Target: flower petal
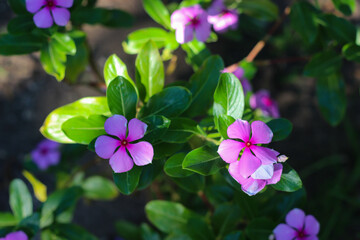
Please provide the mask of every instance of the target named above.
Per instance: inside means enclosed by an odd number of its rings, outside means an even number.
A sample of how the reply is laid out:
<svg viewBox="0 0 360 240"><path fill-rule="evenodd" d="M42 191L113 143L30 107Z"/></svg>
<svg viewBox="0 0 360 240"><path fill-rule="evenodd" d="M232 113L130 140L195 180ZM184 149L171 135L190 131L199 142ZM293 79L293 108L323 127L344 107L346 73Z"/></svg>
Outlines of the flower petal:
<svg viewBox="0 0 360 240"><path fill-rule="evenodd" d="M104 127L105 131L109 134L120 138L120 140L122 140L126 139L127 124L127 120L124 116L120 115L114 115L106 120Z"/></svg>
<svg viewBox="0 0 360 240"><path fill-rule="evenodd" d="M255 156L259 158L264 165L275 163L277 162L277 157L279 154L278 152L272 149L264 147L253 145L251 145L250 149L255 155Z"/></svg>
<svg viewBox="0 0 360 240"><path fill-rule="evenodd" d="M217 153L218 152L220 156L225 162L230 163L237 161L239 157L239 155L241 151L245 146L244 143L237 141L229 139L225 140L220 143Z"/></svg>
<svg viewBox="0 0 360 240"><path fill-rule="evenodd" d="M133 161L126 151L125 147L123 146L122 145L110 159L109 163L115 173L121 173L129 171L133 168L134 163Z"/></svg>
<svg viewBox="0 0 360 240"><path fill-rule="evenodd" d="M280 181L283 169L283 165L279 163L275 164L274 165L274 171L273 175L271 179L267 180L267 184L275 184Z"/></svg>
<svg viewBox="0 0 360 240"><path fill-rule="evenodd" d="M68 10L64 8L58 8L56 7L51 10L54 18L55 23L60 26L66 26L70 19L70 14L69 10Z"/></svg>
<svg viewBox="0 0 360 240"><path fill-rule="evenodd" d="M280 224L273 230L276 240L292 240L296 237L297 233L296 230L295 230L289 226L285 224Z"/></svg>
<svg viewBox="0 0 360 240"><path fill-rule="evenodd" d="M186 15L184 9L180 9L175 11L174 11L171 16L171 27L175 29L182 27L183 27L191 20L189 16Z"/></svg>
<svg viewBox="0 0 360 240"><path fill-rule="evenodd" d="M26 7L27 11L31 12L29 13L34 13L38 11L44 4L44 0L26 0Z"/></svg>
<svg viewBox="0 0 360 240"><path fill-rule="evenodd" d="M147 124L135 118L129 121L128 128L128 132L127 141L131 142L142 138L144 135L147 129Z"/></svg>
<svg viewBox="0 0 360 240"><path fill-rule="evenodd" d="M133 144L128 144L126 147L127 149L130 153L134 161L137 166L141 166L146 165L151 163L154 155L154 151L152 146L150 143L146 142L141 142Z"/></svg>
<svg viewBox="0 0 360 240"><path fill-rule="evenodd" d="M253 123L252 121L251 128L252 132L251 141L252 144L266 144L270 143L273 137L273 133L272 131L264 122L260 121L254 121Z"/></svg>
<svg viewBox="0 0 360 240"><path fill-rule="evenodd" d="M177 28L175 33L176 35L176 40L181 44L183 44L189 42L193 39L193 30L191 26L181 26Z"/></svg>
<svg viewBox="0 0 360 240"><path fill-rule="evenodd" d="M8 240L28 240L28 238L26 234L22 231L16 231L18 232L9 233L6 237L5 239Z"/></svg>
<svg viewBox="0 0 360 240"><path fill-rule="evenodd" d="M239 161L236 161L231 163L230 162L228 170L230 175L240 184L244 183L247 179L241 176L241 174L239 172Z"/></svg>
<svg viewBox="0 0 360 240"><path fill-rule="evenodd" d="M211 15L217 15L219 14L226 8L223 2L223 0L214 0L210 7L207 10L208 14Z"/></svg>
<svg viewBox="0 0 360 240"><path fill-rule="evenodd" d="M247 121L238 119L232 124L228 127L227 132L228 136L231 138L235 138L243 140L245 142L247 142L249 140L250 136L250 125Z"/></svg>
<svg viewBox="0 0 360 240"><path fill-rule="evenodd" d="M311 215L307 215L305 218L305 227L304 229L306 234L311 235L316 235L318 234L320 229L320 225L318 221L316 220L314 216Z"/></svg>
<svg viewBox="0 0 360 240"><path fill-rule="evenodd" d="M303 239L300 240L318 240L318 237L316 236L309 236Z"/></svg>
<svg viewBox="0 0 360 240"><path fill-rule="evenodd" d="M33 18L34 20L35 25L39 28L48 28L52 26L53 24L53 19L50 13L50 9L49 11L47 8L43 8L43 9L36 13Z"/></svg>
<svg viewBox="0 0 360 240"><path fill-rule="evenodd" d="M60 147L60 144L57 142L50 140L46 139L42 141L41 141L37 147L37 148L41 148L43 147L49 149L56 149Z"/></svg>
<svg viewBox="0 0 360 240"><path fill-rule="evenodd" d="M252 196L256 194L262 190L266 185L266 181L262 180L256 180L250 177L251 178L245 179L247 180L242 183L242 190L247 194L250 196Z"/></svg>
<svg viewBox="0 0 360 240"><path fill-rule="evenodd" d="M72 7L74 0L57 0L56 3L56 5L61 7L68 8Z"/></svg>
<svg viewBox="0 0 360 240"><path fill-rule="evenodd" d="M305 214L301 209L295 208L288 213L286 217L286 223L292 227L293 227L296 229L302 229L304 225L305 218Z"/></svg>
<svg viewBox="0 0 360 240"><path fill-rule="evenodd" d="M103 135L103 136L98 137L95 143L95 151L99 157L100 157L104 159L108 159L112 157L113 156L116 149L118 147L121 145L120 141L111 137Z"/></svg>
<svg viewBox="0 0 360 240"><path fill-rule="evenodd" d="M274 173L274 165L272 164L268 164L270 165L261 165L251 176L252 178L257 179L263 180L267 180L272 178Z"/></svg>
<svg viewBox="0 0 360 240"><path fill-rule="evenodd" d="M50 165L57 165L59 163L60 159L60 152L58 151L53 151L55 150L51 151L47 154L48 161Z"/></svg>
<svg viewBox="0 0 360 240"><path fill-rule="evenodd" d="M245 148L245 149L239 161L239 173L245 178L249 177L252 174L261 166L261 161L251 153L249 149Z"/></svg>
<svg viewBox="0 0 360 240"><path fill-rule="evenodd" d="M208 39L211 33L211 26L207 21L206 23L202 23L197 27L195 29L196 37L199 41L204 42Z"/></svg>

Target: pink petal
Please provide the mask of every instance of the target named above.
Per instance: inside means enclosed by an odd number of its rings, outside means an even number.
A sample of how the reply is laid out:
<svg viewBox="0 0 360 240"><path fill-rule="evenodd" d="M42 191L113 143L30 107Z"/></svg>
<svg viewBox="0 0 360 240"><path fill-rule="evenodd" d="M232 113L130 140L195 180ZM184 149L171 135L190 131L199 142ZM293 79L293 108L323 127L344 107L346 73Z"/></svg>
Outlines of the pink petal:
<svg viewBox="0 0 360 240"><path fill-rule="evenodd" d="M316 235L318 234L320 229L320 225L318 221L316 220L314 216L310 215L307 215L305 218L305 229L304 229L306 234L311 235Z"/></svg>
<svg viewBox="0 0 360 240"><path fill-rule="evenodd" d="M211 33L211 25L208 21L207 19L208 17L206 13L206 11L198 16L200 23L199 25L195 27L195 29L196 37L199 41L204 42L208 39Z"/></svg>
<svg viewBox="0 0 360 240"><path fill-rule="evenodd" d="M299 229L299 230L303 228L305 219L305 213L300 209L295 208L288 213L286 217L286 223L292 227L296 228L294 229Z"/></svg>
<svg viewBox="0 0 360 240"><path fill-rule="evenodd" d="M44 7L44 0L26 0L26 7L27 11L31 12L29 13L34 13L38 11L43 5Z"/></svg>
<svg viewBox="0 0 360 240"><path fill-rule="evenodd" d="M232 124L228 127L227 132L228 136L231 138L235 138L243 140L245 142L249 141L250 135L250 125L247 121L238 119Z"/></svg>
<svg viewBox="0 0 360 240"><path fill-rule="evenodd" d="M255 155L255 156L259 158L264 165L275 163L277 162L277 157L279 154L277 151L264 147L253 145L251 145L250 149Z"/></svg>
<svg viewBox="0 0 360 240"><path fill-rule="evenodd" d="M152 146L150 143L146 142L140 142L138 143L132 144L128 144L126 147L127 149L130 153L134 161L137 166L143 166L151 163L154 155L154 151Z"/></svg>
<svg viewBox="0 0 360 240"><path fill-rule="evenodd" d="M28 240L28 239L27 235L24 232L20 231L16 231L18 232L9 233L6 237L5 239L8 240Z"/></svg>
<svg viewBox="0 0 360 240"><path fill-rule="evenodd" d="M130 142L140 139L144 136L147 129L147 124L135 118L129 121L128 128L129 133L128 131L127 141Z"/></svg>
<svg viewBox="0 0 360 240"><path fill-rule="evenodd" d="M217 15L221 13L225 8L225 6L222 0L214 0L212 4L207 10L208 14L211 15Z"/></svg>
<svg viewBox="0 0 360 240"><path fill-rule="evenodd" d="M52 26L53 25L53 21L52 17L50 13L50 10L46 8L43 8L43 9L36 13L33 18L36 26L39 28L48 28Z"/></svg>
<svg viewBox="0 0 360 240"><path fill-rule="evenodd" d="M292 240L296 237L297 233L294 229L289 226L285 224L280 224L273 230L276 240Z"/></svg>
<svg viewBox="0 0 360 240"><path fill-rule="evenodd" d="M122 140L126 139L127 124L127 120L124 116L120 115L114 115L106 120L104 127L105 131L109 134L120 138L120 140Z"/></svg>
<svg viewBox="0 0 360 240"><path fill-rule="evenodd" d="M272 178L274 173L274 165L272 164L268 164L270 165L262 165L250 176L254 179L267 180Z"/></svg>
<svg viewBox="0 0 360 240"><path fill-rule="evenodd" d="M103 135L103 136L98 137L95 143L95 151L99 157L103 158L104 159L108 159L112 157L113 156L116 149L117 148L121 145L120 141L111 137Z"/></svg>
<svg viewBox="0 0 360 240"><path fill-rule="evenodd" d="M189 16L188 16L184 13L184 9L180 9L175 11L174 11L171 16L171 27L175 29L183 27L188 24L189 21L191 20Z"/></svg>
<svg viewBox="0 0 360 240"><path fill-rule="evenodd" d="M253 123L252 121L251 128L252 132L251 141L252 144L266 144L270 143L273 137L273 133L271 130L264 122L260 121L254 121Z"/></svg>
<svg viewBox="0 0 360 240"><path fill-rule="evenodd" d="M239 161L239 173L245 178L249 177L252 174L261 166L261 161L251 153L249 149L245 148L245 149Z"/></svg>
<svg viewBox="0 0 360 240"><path fill-rule="evenodd" d="M189 26L182 26L177 28L175 33L176 35L176 40L181 44L183 44L189 42L193 39L193 32L192 27L188 25Z"/></svg>
<svg viewBox="0 0 360 240"><path fill-rule="evenodd" d="M244 192L250 196L252 196L256 194L262 190L266 185L266 181L262 180L256 180L250 177L245 181L242 184L242 189Z"/></svg>
<svg viewBox="0 0 360 240"><path fill-rule="evenodd" d="M48 161L50 165L57 165L59 163L60 159L60 152L58 151L50 151L47 155Z"/></svg>
<svg viewBox="0 0 360 240"><path fill-rule="evenodd" d="M302 240L318 240L318 237L316 236L310 236L303 239L299 239Z"/></svg>
<svg viewBox="0 0 360 240"><path fill-rule="evenodd" d="M61 7L68 8L72 7L74 0L57 0L56 3L56 5Z"/></svg>
<svg viewBox="0 0 360 240"><path fill-rule="evenodd" d="M109 163L115 173L121 173L129 171L133 168L134 163L133 161L126 151L125 147L123 146L122 145L110 159Z"/></svg>
<svg viewBox="0 0 360 240"><path fill-rule="evenodd" d="M244 77L245 72L243 68L239 67L238 66L234 72L233 70L233 74L240 80Z"/></svg>
<svg viewBox="0 0 360 240"><path fill-rule="evenodd" d="M220 143L217 153L218 152L220 156L225 162L230 163L237 161L239 157L239 155L241 151L245 146L245 144L241 142L229 139L225 140Z"/></svg>
<svg viewBox="0 0 360 240"><path fill-rule="evenodd" d="M64 8L58 8L56 7L51 10L54 18L55 23L60 26L66 26L70 19L70 14L69 10L68 10Z"/></svg>
<svg viewBox="0 0 360 240"><path fill-rule="evenodd" d="M280 181L283 169L283 165L279 163L275 164L274 165L274 171L273 175L271 179L267 180L267 184L275 184Z"/></svg>
<svg viewBox="0 0 360 240"><path fill-rule="evenodd" d="M60 144L51 140L46 139L42 141L41 141L37 147L38 148L56 149L60 147Z"/></svg>
<svg viewBox="0 0 360 240"><path fill-rule="evenodd" d="M237 162L230 163L229 166L228 170L230 175L240 184L244 183L247 179L247 178L242 177L240 173L239 172L239 161L235 161Z"/></svg>

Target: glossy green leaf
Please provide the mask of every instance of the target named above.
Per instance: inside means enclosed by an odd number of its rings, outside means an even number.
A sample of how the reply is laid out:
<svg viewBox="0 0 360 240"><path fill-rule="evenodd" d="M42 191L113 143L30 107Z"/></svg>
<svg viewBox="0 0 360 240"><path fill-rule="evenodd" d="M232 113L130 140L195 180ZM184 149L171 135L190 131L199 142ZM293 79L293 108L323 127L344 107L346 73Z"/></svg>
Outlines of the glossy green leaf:
<svg viewBox="0 0 360 240"><path fill-rule="evenodd" d="M347 60L352 61L360 62L360 46L359 46L354 43L349 43L345 45L344 45L342 49L343 56L347 59Z"/></svg>
<svg viewBox="0 0 360 240"><path fill-rule="evenodd" d="M118 221L115 223L115 227L118 235L119 236L127 240L142 240L140 228L134 224L126 221Z"/></svg>
<svg viewBox="0 0 360 240"><path fill-rule="evenodd" d="M306 76L319 77L327 76L335 73L339 72L341 65L341 55L337 54L335 51L329 50L331 51L327 51L321 52L313 56L308 64L305 66L304 73Z"/></svg>
<svg viewBox="0 0 360 240"><path fill-rule="evenodd" d="M21 220L17 227L25 231L29 234L32 235L36 235L40 229L40 214L37 212L36 212L31 215Z"/></svg>
<svg viewBox="0 0 360 240"><path fill-rule="evenodd" d="M160 142L160 143L155 144L153 145L154 149L154 158L157 159L161 159L172 156L174 154L180 151L184 146L184 144L177 144Z"/></svg>
<svg viewBox="0 0 360 240"><path fill-rule="evenodd" d="M198 41L195 38L193 41L183 44L181 44L182 49L187 53L187 63L193 66L194 70L196 70L200 67L201 67L203 63L207 58L211 56L211 52L206 47L205 43Z"/></svg>
<svg viewBox="0 0 360 240"><path fill-rule="evenodd" d="M135 87L130 82L130 81L123 77L117 77L116 79L112 80L108 87L106 95L107 95L108 105L110 110L114 115L117 114L125 116L128 120L134 118L136 114L136 110L138 99Z"/></svg>
<svg viewBox="0 0 360 240"><path fill-rule="evenodd" d="M110 56L105 63L104 70L104 75L105 81L107 86L109 86L110 82L115 79L115 78L120 76L130 80L131 83L135 86L134 82L133 82L128 73L127 68L124 62L115 54L114 54Z"/></svg>
<svg viewBox="0 0 360 240"><path fill-rule="evenodd" d="M168 29L171 29L170 16L169 12L165 5L163 4L162 0L143 0L143 5L145 10L149 15L152 19L164 27Z"/></svg>
<svg viewBox="0 0 360 240"><path fill-rule="evenodd" d="M9 200L10 206L14 215L16 219L20 220L31 215L33 211L33 205L32 198L29 191L27 187L23 181L19 179L16 179L11 182L10 187L10 198Z"/></svg>
<svg viewBox="0 0 360 240"><path fill-rule="evenodd" d="M293 127L291 122L288 120L283 118L279 118L277 119L273 119L266 124L269 126L273 133L273 136L272 141L280 141L285 139L289 136L292 131Z"/></svg>
<svg viewBox="0 0 360 240"><path fill-rule="evenodd" d="M212 217L211 218L211 222L218 239L222 239L224 236L233 231L237 229L237 225L241 219L238 217L241 216L241 212L240 208L236 205L225 204L217 207Z"/></svg>
<svg viewBox="0 0 360 240"><path fill-rule="evenodd" d="M224 139L228 139L227 130L230 125L235 122L235 119L233 117L223 114L222 114L218 116L217 119L218 130L221 135Z"/></svg>
<svg viewBox="0 0 360 240"><path fill-rule="evenodd" d="M111 114L108 107L107 100L105 97L87 97L61 107L56 109L49 114L45 120L43 125L40 129L41 133L46 137L54 141L62 143L73 143L74 141L68 138L64 133L61 128L62 124L69 119L78 116L88 117L91 115L109 115Z"/></svg>
<svg viewBox="0 0 360 240"><path fill-rule="evenodd" d="M0 215L0 228L12 226L18 225L16 224L20 221L12 214L7 212L1 212Z"/></svg>
<svg viewBox="0 0 360 240"><path fill-rule="evenodd" d="M215 240L215 237L212 229L210 225L202 218L190 218L187 222L186 232L192 239L201 240Z"/></svg>
<svg viewBox="0 0 360 240"><path fill-rule="evenodd" d="M39 37L32 36L27 34L23 35L17 35L3 34L1 35L0 36L0 54L3 55L16 55L27 54L38 51L41 49L44 43L44 39Z"/></svg>
<svg viewBox="0 0 360 240"><path fill-rule="evenodd" d="M356 0L332 0L332 1L336 8L344 14L348 16L349 16L355 11L356 7Z"/></svg>
<svg viewBox="0 0 360 240"><path fill-rule="evenodd" d="M199 132L197 126L197 122L191 119L185 118L173 118L172 117L170 126L166 133L162 138L162 141L172 143L182 143L186 142L195 134L199 134Z"/></svg>
<svg viewBox="0 0 360 240"><path fill-rule="evenodd" d="M122 194L129 195L133 192L134 192L139 183L140 176L141 174L142 168L134 165L134 166L130 171L122 173L113 173L114 182Z"/></svg>
<svg viewBox="0 0 360 240"><path fill-rule="evenodd" d="M164 89L159 93L152 96L146 104L140 111L138 115L141 118L146 116L155 115L162 115L166 117L175 117L180 115L187 109L191 102L191 92L183 87L170 87Z"/></svg>
<svg viewBox="0 0 360 240"><path fill-rule="evenodd" d="M180 178L171 178L179 187L191 193L197 193L205 188L205 177L201 175L197 174L194 174L189 176Z"/></svg>
<svg viewBox="0 0 360 240"><path fill-rule="evenodd" d="M215 174L217 172L227 164L220 158L220 157L216 150L212 148L207 146L203 146L194 150L187 154L183 162L183 168L206 176Z"/></svg>
<svg viewBox="0 0 360 240"><path fill-rule="evenodd" d="M245 235L242 231L236 231L234 232L233 232L225 236L224 240L246 240Z"/></svg>
<svg viewBox="0 0 360 240"><path fill-rule="evenodd" d="M168 159L165 164L164 169L165 172L168 176L181 178L183 177L187 177L194 174L194 172L184 169L183 170L182 164L184 159L186 155L186 153L177 153Z"/></svg>
<svg viewBox="0 0 360 240"><path fill-rule="evenodd" d="M284 165L283 173L282 173L280 181L274 185L270 185L275 189L281 191L289 192L293 192L298 190L302 188L302 182L299 176L295 170L291 168L288 164L284 164L283 167Z"/></svg>
<svg viewBox="0 0 360 240"><path fill-rule="evenodd" d="M119 195L118 191L114 183L108 179L100 176L91 176L84 181L82 185L83 191L84 189L84 194L86 198L97 200L111 200L115 198Z"/></svg>
<svg viewBox="0 0 360 240"><path fill-rule="evenodd" d="M261 240L268 239L269 237L272 233L275 227L275 225L271 220L264 218L257 218L250 222L248 226L246 228L246 234L250 240Z"/></svg>
<svg viewBox="0 0 360 240"><path fill-rule="evenodd" d="M161 240L160 234L153 229L147 224L146 223L142 223L140 228L142 237L142 239L151 240Z"/></svg>
<svg viewBox="0 0 360 240"><path fill-rule="evenodd" d="M81 240L79 239L88 240L97 240L98 238L93 235L86 230L79 226L72 224L56 224L50 228L52 232L53 232L58 236L65 239L70 240Z"/></svg>
<svg viewBox="0 0 360 240"><path fill-rule="evenodd" d="M325 26L327 32L333 39L342 44L345 44L349 42L354 42L356 39L356 29L354 25L346 19L338 17L332 14L328 14L318 17L321 19L321 23Z"/></svg>
<svg viewBox="0 0 360 240"><path fill-rule="evenodd" d="M208 184L205 189L205 194L207 197L210 203L214 204L212 205L217 205L225 203L231 201L234 195L234 192L232 188L224 184Z"/></svg>
<svg viewBox="0 0 360 240"><path fill-rule="evenodd" d="M12 10L17 14L27 14L28 12L26 8L25 1L26 0L8 0L8 2Z"/></svg>
<svg viewBox="0 0 360 240"><path fill-rule="evenodd" d="M164 68L162 60L156 45L153 41L148 41L143 47L136 59L136 63L135 64L137 73L136 77L137 84L141 83L144 87L146 92L145 93L145 101L146 101L155 94L160 92L163 88L164 84Z"/></svg>
<svg viewBox="0 0 360 240"><path fill-rule="evenodd" d="M164 164L162 160L161 159L159 160L154 160L152 163L142 167L141 175L140 176L139 183L137 187L138 190L141 190L146 188L150 185L151 185L154 180L162 173Z"/></svg>
<svg viewBox="0 0 360 240"><path fill-rule="evenodd" d="M273 1L267 0L244 0L240 2L239 2L237 6L239 11L246 14L259 19L269 21L277 20L279 11L277 5L272 2Z"/></svg>
<svg viewBox="0 0 360 240"><path fill-rule="evenodd" d="M21 34L30 33L33 29L37 28L36 27L34 23L33 18L31 15L19 15L21 16L17 16L9 21L8 26L7 24L8 33L13 34Z"/></svg>
<svg viewBox="0 0 360 240"><path fill-rule="evenodd" d="M148 125L144 138L143 136L143 141L148 141L152 143L153 143L161 139L167 131L170 125L170 120L163 116L156 115L151 115L140 120L144 122Z"/></svg>

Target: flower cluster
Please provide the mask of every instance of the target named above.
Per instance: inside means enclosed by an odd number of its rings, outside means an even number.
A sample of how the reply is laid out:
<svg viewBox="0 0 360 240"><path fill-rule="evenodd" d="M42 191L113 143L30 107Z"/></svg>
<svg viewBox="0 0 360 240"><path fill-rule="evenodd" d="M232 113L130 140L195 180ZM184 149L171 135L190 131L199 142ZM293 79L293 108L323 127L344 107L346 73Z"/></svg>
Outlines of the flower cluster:
<svg viewBox="0 0 360 240"><path fill-rule="evenodd" d="M225 162L229 163L229 174L242 186L242 190L249 195L254 195L263 189L267 185L277 183L280 179L283 168L282 164L277 162L277 156L280 154L276 151L265 147L259 146L256 144L267 144L271 142L273 134L270 128L263 121L255 121L250 124L249 122L242 120L237 120L227 128L227 133L230 139L224 140L220 145L218 149L218 153ZM241 151L243 151L239 161L238 159Z"/></svg>
<svg viewBox="0 0 360 240"><path fill-rule="evenodd" d="M50 140L44 139L46 140L41 141L37 146L31 153L31 155L33 162L37 165L39 169L44 170L45 170L51 166L56 165L59 163L61 155L59 148L60 148L60 144L56 142Z"/></svg>
<svg viewBox="0 0 360 240"><path fill-rule="evenodd" d="M278 106L275 100L272 99L269 92L266 90L259 90L259 91L252 95L250 99L250 104L251 108L256 109L260 109L265 116L267 116L275 118L279 118L280 116Z"/></svg>
<svg viewBox="0 0 360 240"><path fill-rule="evenodd" d="M10 233L5 236L4 238L0 238L0 240L28 240L28 238L26 234L22 231L18 231L16 232Z"/></svg>

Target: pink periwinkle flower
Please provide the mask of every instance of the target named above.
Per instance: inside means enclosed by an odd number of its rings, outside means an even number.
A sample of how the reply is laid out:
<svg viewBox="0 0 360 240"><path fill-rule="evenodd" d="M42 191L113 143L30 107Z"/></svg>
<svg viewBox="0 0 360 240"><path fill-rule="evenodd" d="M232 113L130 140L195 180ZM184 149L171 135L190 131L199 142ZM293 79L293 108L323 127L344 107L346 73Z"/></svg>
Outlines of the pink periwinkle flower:
<svg viewBox="0 0 360 240"><path fill-rule="evenodd" d="M105 159L110 159L109 162L114 172L119 173L130 171L133 167L134 163L138 166L146 165L151 163L153 158L154 152L152 145L144 141L135 143L131 143L142 138L147 130L147 124L135 118L130 120L128 125L126 117L119 115L114 115L106 120L104 127L106 132L113 137L107 136L105 135L98 137L95 143L95 150L98 156Z"/></svg>
<svg viewBox="0 0 360 240"><path fill-rule="evenodd" d="M263 121L255 121L250 125L248 121L238 119L227 128L227 133L230 139L222 141L218 149L218 152L221 158L226 162L230 164L228 169L231 176L242 185L242 190L249 195L254 195L263 189L266 185L277 183L280 179L283 167L280 163L277 163L277 157L279 154L276 150L256 145L259 144L267 144L271 142L273 134L270 128ZM243 153L238 161L240 153L243 149Z"/></svg>
<svg viewBox="0 0 360 240"><path fill-rule="evenodd" d="M39 28L49 28L53 25L54 21L57 25L61 26L65 26L69 22L70 18L70 13L68 9L73 5L73 0L26 0L26 7L29 12L35 14L33 18L36 26Z"/></svg>
<svg viewBox="0 0 360 240"><path fill-rule="evenodd" d="M279 118L280 116L278 106L275 100L272 99L269 92L266 90L259 90L259 91L252 95L250 99L250 104L251 108L255 109L259 109L262 110L262 111L265 116L269 116L275 118Z"/></svg>
<svg viewBox="0 0 360 240"><path fill-rule="evenodd" d="M227 68L226 68L222 71L225 73L233 73L240 81L242 85L245 96L248 93L246 92L252 91L252 87L250 83L246 77L244 76L245 72L243 68L239 67L238 66L235 70L231 70Z"/></svg>
<svg viewBox="0 0 360 240"><path fill-rule="evenodd" d="M171 16L171 27L176 30L176 40L181 44L189 42L193 39L195 33L198 40L202 42L206 41L210 35L211 31L211 25L208 21L208 16L206 11L202 9L200 5L194 5L194 6L182 8L173 12Z"/></svg>
<svg viewBox="0 0 360 240"><path fill-rule="evenodd" d="M286 217L286 224L280 224L273 230L276 240L318 240L317 234L318 234L320 229L320 225L313 215L305 215L304 211L300 209L295 208L288 213Z"/></svg>
<svg viewBox="0 0 360 240"><path fill-rule="evenodd" d="M208 21L212 24L213 24L214 29L216 32L223 33L230 29L233 30L237 29L239 18L238 12L234 9L227 9L223 2L223 0L214 0L213 4L208 8L208 16L209 14Z"/></svg>
<svg viewBox="0 0 360 240"><path fill-rule="evenodd" d="M22 231L18 231L16 232L10 233L5 236L4 238L0 238L0 240L28 240L28 238L26 234Z"/></svg>
<svg viewBox="0 0 360 240"><path fill-rule="evenodd" d="M60 150L60 144L56 142L46 139L42 141L37 145L37 147L31 153L31 155L32 159L39 169L44 170L45 170L51 166L56 165L59 163L61 155Z"/></svg>

